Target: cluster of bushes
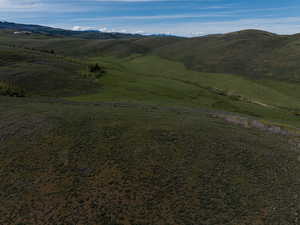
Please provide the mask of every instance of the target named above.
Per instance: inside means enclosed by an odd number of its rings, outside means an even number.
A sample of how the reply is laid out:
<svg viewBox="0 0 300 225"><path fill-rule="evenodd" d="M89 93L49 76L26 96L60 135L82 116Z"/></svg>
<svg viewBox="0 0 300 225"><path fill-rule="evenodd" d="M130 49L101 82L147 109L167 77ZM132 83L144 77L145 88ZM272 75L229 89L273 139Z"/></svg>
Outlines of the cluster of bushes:
<svg viewBox="0 0 300 225"><path fill-rule="evenodd" d="M45 49L39 49L31 47L17 46L14 44L12 44L8 46L11 46L9 47L16 48L22 48L28 50L41 52L51 54L55 54L55 52L52 48L51 50Z"/></svg>
<svg viewBox="0 0 300 225"><path fill-rule="evenodd" d="M89 65L87 69L87 72L82 73L82 76L86 78L91 78L98 79L102 77L106 72L104 68L100 66L96 63L96 64Z"/></svg>
<svg viewBox="0 0 300 225"><path fill-rule="evenodd" d="M55 51L53 50L40 50L38 51L50 54L55 54Z"/></svg>
<svg viewBox="0 0 300 225"><path fill-rule="evenodd" d="M89 65L89 72L94 72L92 73L99 72L103 73L104 71L105 70L101 67L97 64L97 63L93 65Z"/></svg>
<svg viewBox="0 0 300 225"><path fill-rule="evenodd" d="M40 49L25 47L22 48L29 50L36 51L43 53L51 54L55 54L55 52L52 48L52 50L44 49Z"/></svg>
<svg viewBox="0 0 300 225"><path fill-rule="evenodd" d="M232 100L235 101L247 101L247 99L240 95L234 93L230 91L226 91L221 89L208 87L207 89L218 95L228 97Z"/></svg>
<svg viewBox="0 0 300 225"><path fill-rule="evenodd" d="M89 65L88 70L89 68L89 72L94 73L100 73L104 74L105 72L104 68L98 65L98 63L97 63L93 65Z"/></svg>
<svg viewBox="0 0 300 225"><path fill-rule="evenodd" d="M14 84L2 81L0 81L0 97L1 95L3 96L20 97L25 97L25 91L21 88L20 88L15 85Z"/></svg>

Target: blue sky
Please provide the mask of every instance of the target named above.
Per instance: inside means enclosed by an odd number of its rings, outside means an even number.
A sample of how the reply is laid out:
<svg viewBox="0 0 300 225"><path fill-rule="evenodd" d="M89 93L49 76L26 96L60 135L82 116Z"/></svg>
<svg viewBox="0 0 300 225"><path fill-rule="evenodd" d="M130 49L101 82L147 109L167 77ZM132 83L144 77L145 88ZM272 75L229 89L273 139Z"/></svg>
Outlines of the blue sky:
<svg viewBox="0 0 300 225"><path fill-rule="evenodd" d="M105 31L140 33L150 34L151 33L165 33L186 36L196 36L217 33L223 33L245 29L261 29L282 34L300 33L300 0L180 0L0 0L0 20L22 23L38 24L77 30L94 29Z"/></svg>

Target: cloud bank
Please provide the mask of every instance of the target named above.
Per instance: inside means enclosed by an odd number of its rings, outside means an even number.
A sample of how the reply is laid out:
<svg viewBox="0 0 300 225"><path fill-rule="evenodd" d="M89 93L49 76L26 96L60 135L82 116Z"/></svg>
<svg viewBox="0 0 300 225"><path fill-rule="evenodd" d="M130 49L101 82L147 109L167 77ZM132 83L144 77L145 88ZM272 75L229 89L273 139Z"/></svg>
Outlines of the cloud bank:
<svg viewBox="0 0 300 225"><path fill-rule="evenodd" d="M255 1L251 2L242 0L0 0L0 20L8 20L14 22L46 25L75 30L99 30L103 32L119 32L144 33L148 34L155 33L164 33L185 36L196 36L217 33L222 33L245 29L260 29L283 34L300 33L300 21L299 16L300 2L296 3L292 0L272 2L272 7L265 1Z"/></svg>

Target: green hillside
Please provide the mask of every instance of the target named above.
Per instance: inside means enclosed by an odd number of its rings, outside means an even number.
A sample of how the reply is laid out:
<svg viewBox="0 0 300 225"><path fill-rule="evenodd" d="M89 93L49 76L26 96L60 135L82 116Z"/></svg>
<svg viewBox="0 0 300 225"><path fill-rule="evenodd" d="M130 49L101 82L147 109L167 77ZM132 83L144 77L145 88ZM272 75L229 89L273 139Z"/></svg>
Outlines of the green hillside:
<svg viewBox="0 0 300 225"><path fill-rule="evenodd" d="M80 57L80 58L89 56L110 55L124 57L134 54L148 54L157 48L169 45L185 39L185 38L162 36L164 37L147 37L119 39L111 39L99 40L95 39L89 40L65 36L54 37L41 34L23 35L15 35L12 30L0 30L0 45L27 48L44 51L54 50L58 54L75 57Z"/></svg>
<svg viewBox="0 0 300 225"><path fill-rule="evenodd" d="M55 97L70 96L90 93L94 92L100 88L100 85L92 80L86 79L81 76L80 71L86 68L87 64L64 57L46 52L36 51L28 49L2 46L0 46L0 81L3 83L11 84L24 90L27 96L51 96Z"/></svg>
<svg viewBox="0 0 300 225"><path fill-rule="evenodd" d="M300 126L298 113L300 110L300 90L299 85L280 81L266 80L252 80L237 75L204 73L187 70L181 63L162 59L158 57L150 56L141 56L137 55L123 59L109 58L94 58L90 59L90 63L101 63L109 72L98 81L103 87L98 93L67 98L71 100L95 102L100 101L111 101L144 102L165 105L175 105L199 107L232 112L253 116L264 119L299 127Z"/></svg>
<svg viewBox="0 0 300 225"><path fill-rule="evenodd" d="M300 40L299 35L284 36L256 30L248 30L221 35L203 37L187 39L158 50L157 54L166 58L181 61L190 69L206 72L222 72L242 75L246 75L253 78L274 78L282 80L300 81L300 69L299 65L300 55Z"/></svg>
<svg viewBox="0 0 300 225"><path fill-rule="evenodd" d="M52 37L35 34L31 36L14 35L10 32L6 31L2 31L0 38L0 44L8 44L20 47L26 47L35 48L41 50L54 50L60 54L79 57L95 57L100 55L107 56L127 57L132 54L155 55L168 59L184 63L187 68L203 72L220 73L228 73L247 76L256 79L266 78L296 82L300 82L300 67L298 63L300 58L299 51L300 35L279 35L257 30L246 30L222 35L211 35L203 37L194 38L164 37L145 37L115 40L116 39L102 40L88 40L70 37Z"/></svg>
<svg viewBox="0 0 300 225"><path fill-rule="evenodd" d="M281 78L266 75L256 79L252 77L242 76L238 73L225 74L226 68L220 73L196 72L197 68L186 67L179 58L181 54L167 53L176 56L173 60L167 60L158 56L167 49L174 51L178 50L173 46L183 46L187 43L206 40L216 48L221 46L216 44L221 37L223 44L225 39L222 35L193 39L185 39L174 37L157 37L121 40L86 40L66 37L58 38L53 38L37 34L33 36L17 36L7 31L2 33L0 40L0 56L2 67L0 73L0 81L23 90L30 96L67 97L72 100L81 101L114 101L143 102L155 104L162 104L201 107L239 113L293 126L299 127L300 94L298 82L289 82L289 73L283 73ZM243 32L224 35L228 39L226 46L234 43L238 40L251 37L248 41L253 42L257 39L262 41L253 50L261 48L259 46L273 38L278 39L277 35L264 32L252 31L241 31ZM88 73L89 64L98 64L108 72L104 76L96 77ZM200 57L202 51L188 51L192 53L198 53ZM235 52L233 56L238 57L241 52ZM225 52L221 57L227 57ZM218 59L212 53L211 57ZM247 54L251 53L251 46ZM183 50L179 53L185 54Z"/></svg>

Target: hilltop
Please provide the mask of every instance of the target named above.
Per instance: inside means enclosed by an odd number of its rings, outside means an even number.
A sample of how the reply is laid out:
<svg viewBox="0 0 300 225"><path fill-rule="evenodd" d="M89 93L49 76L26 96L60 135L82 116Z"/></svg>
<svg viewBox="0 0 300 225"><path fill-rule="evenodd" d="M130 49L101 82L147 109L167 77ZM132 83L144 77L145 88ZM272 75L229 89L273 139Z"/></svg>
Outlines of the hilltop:
<svg viewBox="0 0 300 225"><path fill-rule="evenodd" d="M225 73L230 73L242 75L254 78L267 78L300 82L300 68L298 62L300 58L300 40L299 35L280 35L258 30L246 30L227 34L186 39L157 50L156 54L166 58L183 62L189 68L195 70L204 72Z"/></svg>

